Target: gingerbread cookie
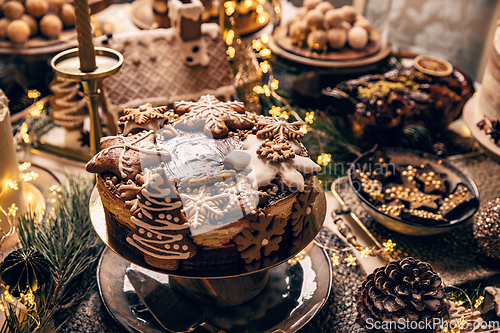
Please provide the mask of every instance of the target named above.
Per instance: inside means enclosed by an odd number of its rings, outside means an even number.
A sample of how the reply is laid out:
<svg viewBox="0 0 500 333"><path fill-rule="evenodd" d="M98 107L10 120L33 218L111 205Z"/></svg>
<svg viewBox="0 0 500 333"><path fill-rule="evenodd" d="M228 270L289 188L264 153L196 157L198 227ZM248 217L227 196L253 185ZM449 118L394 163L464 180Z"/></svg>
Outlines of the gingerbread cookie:
<svg viewBox="0 0 500 333"><path fill-rule="evenodd" d="M175 112L180 115L179 120L173 125L178 129L192 130L203 127L205 134L217 139L228 136L229 129L233 130L240 129L248 129L252 128L254 124L252 120L246 116L243 102L221 102L212 95L204 95L196 102L187 102L183 101L174 103Z"/></svg>
<svg viewBox="0 0 500 333"><path fill-rule="evenodd" d="M154 174L148 174L146 184L141 190L131 210L133 214L130 221L136 226L129 234L126 239L128 243L143 252L146 262L156 267L173 270L177 269L179 259L185 259L190 258L196 254L197 247L187 236L190 232L189 226L184 216L181 212L182 204L177 192L172 185L163 169L159 168Z"/></svg>
<svg viewBox="0 0 500 333"><path fill-rule="evenodd" d="M284 117L280 116L278 117L273 117L269 119L262 120L257 122L256 127L257 131L256 135L258 139L270 138L289 139L293 139L298 140L304 137L304 133L300 131L301 123L297 121L298 122L289 123Z"/></svg>
<svg viewBox="0 0 500 333"><path fill-rule="evenodd" d="M304 191L305 192L300 192L297 196L297 201L294 203L292 212L290 217L290 221L292 226L293 236L296 237L301 233L304 228L307 228L311 214L312 210L312 206L319 192L312 186L307 186Z"/></svg>
<svg viewBox="0 0 500 333"><path fill-rule="evenodd" d="M259 147L256 152L257 154L274 162L282 162L285 160L290 159L295 157L295 153L294 153L290 144L287 140L277 139L272 140L266 139Z"/></svg>
<svg viewBox="0 0 500 333"><path fill-rule="evenodd" d="M156 131L160 129L161 124L168 116L164 114L168 111L168 107L164 106L154 107L149 103L145 103L147 104L142 105L137 108L129 108L123 110L124 116L120 117L118 124L121 125L125 125L123 133L124 136L128 135L132 130L137 128Z"/></svg>
<svg viewBox="0 0 500 333"><path fill-rule="evenodd" d="M462 184L458 184L452 192L452 193L447 196L444 200L443 204L439 207L439 212L443 217L447 218L451 218L456 212L461 210L466 204L475 199L474 195L471 192L466 186Z"/></svg>
<svg viewBox="0 0 500 333"><path fill-rule="evenodd" d="M133 179L145 168L150 165L157 165L170 159L170 155L167 151L158 149L154 142L155 137L154 132L152 130L139 133L135 137L114 136L109 136L101 140L101 151L92 158L86 165L86 171L96 173L110 172L121 179Z"/></svg>
<svg viewBox="0 0 500 333"><path fill-rule="evenodd" d="M279 216L272 216L261 212L252 218L252 222L250 222L250 226L242 230L234 239L237 245L237 249L240 253L241 257L244 259L245 263L249 264L254 261L259 261L263 257L269 257L271 253L278 250L287 221Z"/></svg>

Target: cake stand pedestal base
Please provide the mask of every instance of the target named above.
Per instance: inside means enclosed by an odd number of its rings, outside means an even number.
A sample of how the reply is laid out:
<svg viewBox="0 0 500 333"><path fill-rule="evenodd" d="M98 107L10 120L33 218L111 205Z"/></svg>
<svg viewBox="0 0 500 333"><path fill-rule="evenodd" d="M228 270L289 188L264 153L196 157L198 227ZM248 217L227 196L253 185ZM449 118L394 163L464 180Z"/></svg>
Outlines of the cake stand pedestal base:
<svg viewBox="0 0 500 333"><path fill-rule="evenodd" d="M215 307L227 307L240 305L256 297L266 286L269 280L269 269L251 274L240 276L215 279L193 278L186 278L175 276L169 276L169 282L173 289L186 297L192 301L200 305Z"/></svg>

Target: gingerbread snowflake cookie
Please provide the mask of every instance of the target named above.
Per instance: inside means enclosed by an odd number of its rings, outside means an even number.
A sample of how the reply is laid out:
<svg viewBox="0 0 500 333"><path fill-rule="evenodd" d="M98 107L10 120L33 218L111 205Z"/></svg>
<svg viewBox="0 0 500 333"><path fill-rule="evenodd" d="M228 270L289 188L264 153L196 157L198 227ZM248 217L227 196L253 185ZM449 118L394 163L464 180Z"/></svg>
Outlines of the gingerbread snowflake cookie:
<svg viewBox="0 0 500 333"><path fill-rule="evenodd" d="M277 117L273 117L269 119L263 120L257 122L256 127L257 131L256 136L261 139L264 138L278 138L282 140L287 139L293 139L298 140L303 138L304 136L303 132L300 131L301 124L297 121L298 122L289 123L284 117L281 116Z"/></svg>
<svg viewBox="0 0 500 333"><path fill-rule="evenodd" d="M319 193L313 186L307 186L303 192L301 192L297 195L297 199L293 206L293 209L290 217L290 221L292 226L293 236L296 237L308 226L312 211L312 205L316 198Z"/></svg>
<svg viewBox="0 0 500 333"><path fill-rule="evenodd" d="M194 130L203 127L205 134L217 139L228 136L229 130L246 129L250 129L254 126L254 122L250 118L246 116L244 105L242 102L221 102L212 95L205 95L200 97L197 102L189 102L183 101L174 103L175 112L180 115L179 119L174 125L177 129Z"/></svg>
<svg viewBox="0 0 500 333"><path fill-rule="evenodd" d="M263 212L261 212L253 216L249 226L241 231L234 239L237 245L237 249L245 263L249 264L254 261L259 261L263 257L269 257L272 252L278 251L280 245L287 221L279 216L267 215Z"/></svg>
<svg viewBox="0 0 500 333"><path fill-rule="evenodd" d="M145 103L147 104L142 105L137 108L128 108L123 110L124 116L120 117L118 124L121 125L125 125L123 133L124 136L128 135L132 131L137 128L156 131L159 130L164 120L164 119L168 118L169 113L167 113L168 107L164 106L154 107L149 103Z"/></svg>

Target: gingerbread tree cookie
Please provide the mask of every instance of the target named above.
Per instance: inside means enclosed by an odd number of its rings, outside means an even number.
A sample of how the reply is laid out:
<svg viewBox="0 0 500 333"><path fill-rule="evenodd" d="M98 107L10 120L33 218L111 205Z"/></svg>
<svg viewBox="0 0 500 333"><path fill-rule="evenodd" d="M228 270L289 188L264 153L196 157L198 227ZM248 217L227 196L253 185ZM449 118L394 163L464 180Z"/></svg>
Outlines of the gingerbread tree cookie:
<svg viewBox="0 0 500 333"><path fill-rule="evenodd" d="M253 220L248 227L242 230L234 239L237 245L237 249L240 253L243 260L248 264L254 261L259 261L263 257L269 257L272 252L278 251L280 245L287 221L279 216L266 215L264 212L261 212L252 217Z"/></svg>
<svg viewBox="0 0 500 333"><path fill-rule="evenodd" d="M215 138L223 138L229 133L229 129L233 130L242 129L251 129L254 125L253 121L246 116L243 102L221 102L212 95L204 95L196 102L187 102L183 101L174 103L174 109L177 114L181 115L178 121L174 125L177 129L194 130L203 127L206 135Z"/></svg>
<svg viewBox="0 0 500 333"><path fill-rule="evenodd" d="M181 211L182 207L182 203L176 191L173 187L163 169L158 169L155 173L151 175L141 192L137 195L137 199L131 210L132 213L131 222L137 227L131 231L127 237L127 242L145 254L145 260L152 265L158 267L166 269L176 269L178 264L176 261L165 263L161 260L169 260L186 259L195 255L196 251L196 245L187 237L190 233L189 225L186 220Z"/></svg>

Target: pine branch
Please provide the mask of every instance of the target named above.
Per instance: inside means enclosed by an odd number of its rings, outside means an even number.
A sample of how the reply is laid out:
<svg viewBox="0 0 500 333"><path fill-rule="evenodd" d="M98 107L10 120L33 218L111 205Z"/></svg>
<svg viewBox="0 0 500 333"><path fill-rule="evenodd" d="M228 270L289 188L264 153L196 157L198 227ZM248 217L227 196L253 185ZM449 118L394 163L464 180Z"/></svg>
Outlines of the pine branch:
<svg viewBox="0 0 500 333"><path fill-rule="evenodd" d="M68 188L62 188L59 200L52 213L48 212L41 218L31 215L27 215L21 218L19 224L20 245L24 248L34 248L44 256L50 264L51 280L42 287L40 291L35 294L36 312L32 317L37 318L39 325L35 320L28 318L20 323L14 311L7 316L6 326L0 332L26 332L41 331L49 325L56 312L66 309L78 303L96 284L96 270L99 258L104 246L95 232L91 223L88 205L93 186L91 181L80 178L74 179L69 176L69 183Z"/></svg>

